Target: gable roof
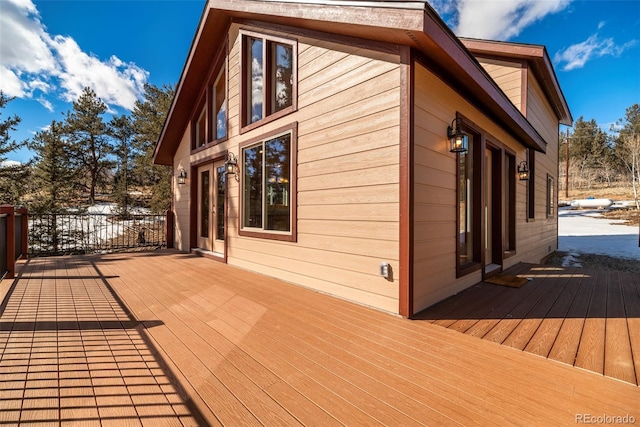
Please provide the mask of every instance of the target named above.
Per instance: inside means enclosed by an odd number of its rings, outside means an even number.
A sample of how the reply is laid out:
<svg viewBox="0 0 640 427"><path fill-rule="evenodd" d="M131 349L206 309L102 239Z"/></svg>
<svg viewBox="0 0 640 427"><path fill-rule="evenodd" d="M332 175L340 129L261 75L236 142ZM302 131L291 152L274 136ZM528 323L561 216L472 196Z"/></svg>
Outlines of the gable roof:
<svg viewBox="0 0 640 427"><path fill-rule="evenodd" d="M550 59L544 46L540 45L526 44L464 38L459 39L470 52L477 57L500 57L509 59L522 60L526 61L538 78L544 92L560 122L565 125L572 126L573 119L566 100L560 86Z"/></svg>
<svg viewBox="0 0 640 427"><path fill-rule="evenodd" d="M400 45L410 46L429 58L430 66L453 87L495 121L499 123L526 146L541 152L546 151L546 142L507 97L463 44L425 1L285 0L209 0L206 4L177 87L175 96L166 120L154 154L154 163L170 165L188 122L192 108L220 45L225 42L228 25L235 20L256 21Z"/></svg>

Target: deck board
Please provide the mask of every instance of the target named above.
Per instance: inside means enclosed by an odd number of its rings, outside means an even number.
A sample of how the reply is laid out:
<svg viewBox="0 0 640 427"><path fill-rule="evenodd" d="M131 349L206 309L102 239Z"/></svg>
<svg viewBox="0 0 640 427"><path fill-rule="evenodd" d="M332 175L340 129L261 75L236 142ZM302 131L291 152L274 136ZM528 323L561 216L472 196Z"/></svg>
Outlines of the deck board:
<svg viewBox="0 0 640 427"><path fill-rule="evenodd" d="M605 326L606 330L604 375L608 376L632 383L636 382L633 360L631 349L630 334L628 328L624 304L621 281L619 275L610 274L607 303L607 316Z"/></svg>
<svg viewBox="0 0 640 427"><path fill-rule="evenodd" d="M576 295L579 291L580 281L575 280L577 275L570 273L566 279L566 285L560 295L547 314L540 320L540 324L537 330L528 343L524 350L547 358L555 343Z"/></svg>
<svg viewBox="0 0 640 427"><path fill-rule="evenodd" d="M585 320L578 350L576 357L575 366L580 367L603 375L604 369L606 318L606 314L607 294L609 285L610 275L605 272L597 272L596 282L600 282L594 288Z"/></svg>
<svg viewBox="0 0 640 427"><path fill-rule="evenodd" d="M460 307L460 300L468 298L464 292L420 313L418 317L427 319L435 325L445 325L452 329L554 360L636 385L639 379L640 351L640 275L609 271L591 271L578 268L567 268L530 265L524 273L521 268L510 270L509 274L518 274L534 279L518 289L505 289L495 298L489 314L478 320L467 330L455 329L456 324L467 320L464 316L456 321L449 315L458 313L447 306ZM439 322L439 317L446 319L446 323Z"/></svg>
<svg viewBox="0 0 640 427"><path fill-rule="evenodd" d="M630 414L640 419L640 390L635 383L616 380L469 335L519 309L540 323L527 345L541 339L538 348L548 348L553 331L559 331L551 349L555 348L568 321L603 307L589 307L591 286L600 286L570 269L570 278L529 265L518 265L518 272L535 278L519 290L484 284L469 289L475 295L449 307L440 307L422 320L408 320L202 258L170 251L154 253L37 259L25 263L0 317L0 396L8 409L1 412L0 420L45 422L49 416L59 425L58 414L77 424L126 425L562 425L575 424L575 413ZM640 347L632 326L637 319L638 283L624 279L608 287L619 295L605 303L605 312L613 313L612 304L624 304L628 351L632 359ZM533 294L544 306L518 301L516 296ZM625 346L614 338L604 356ZM38 397L25 393L40 385ZM437 321L460 330L467 334L436 325ZM492 301L482 298L491 289ZM563 324L547 325L547 319ZM612 372L618 372L615 359Z"/></svg>

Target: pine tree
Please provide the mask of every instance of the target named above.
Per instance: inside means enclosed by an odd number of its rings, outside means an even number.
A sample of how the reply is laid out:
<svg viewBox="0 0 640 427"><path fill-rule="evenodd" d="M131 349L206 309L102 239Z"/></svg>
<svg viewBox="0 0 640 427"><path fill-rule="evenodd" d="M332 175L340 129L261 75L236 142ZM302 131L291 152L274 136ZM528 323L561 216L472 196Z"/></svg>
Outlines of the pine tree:
<svg viewBox="0 0 640 427"><path fill-rule="evenodd" d="M153 164L154 151L176 90L172 86L166 85L159 87L146 83L144 99L136 102L132 115L135 134L133 144L135 152L134 163L134 172L139 184L151 186L152 190L151 208L156 212L166 211L170 206L171 198L171 167Z"/></svg>
<svg viewBox="0 0 640 427"><path fill-rule="evenodd" d="M96 188L101 184L106 183L107 173L113 165L110 156L113 151L108 135L108 127L102 119L107 110L106 104L98 98L95 92L87 86L77 101L73 101L73 110L68 112L65 117L65 127L71 152L71 160L80 173L81 182L89 192L89 204L94 204L96 200Z"/></svg>
<svg viewBox="0 0 640 427"><path fill-rule="evenodd" d="M586 121L580 116L574 124L573 133L569 136L570 150L570 162L577 170L578 178L587 181L589 187L594 179L598 177L603 178L607 176L612 156L612 150L609 138L605 132L601 130L594 119Z"/></svg>
<svg viewBox="0 0 640 427"><path fill-rule="evenodd" d="M16 127L20 122L21 120L16 114L4 120L0 121L0 162L4 162L6 159L6 154L17 149L19 145L14 141L10 139L9 131L16 131ZM8 103L14 99L7 96L0 89L0 116L2 111Z"/></svg>
<svg viewBox="0 0 640 427"><path fill-rule="evenodd" d="M7 159L6 155L20 147L20 144L10 138L10 132L15 131L17 126L21 120L16 114L4 120L0 120L0 204L11 204L16 205L21 204L22 198L26 192L29 172L28 165L9 165L5 163ZM14 99L7 96L0 89L0 115L7 104Z"/></svg>
<svg viewBox="0 0 640 427"><path fill-rule="evenodd" d="M117 167L114 178L114 183L113 196L118 206L118 209L121 215L127 216L131 200L129 193L129 187L131 179L132 159L132 144L134 132L133 123L130 117L122 115L113 117L109 124L109 134L113 137L116 142L114 150L117 160Z"/></svg>
<svg viewBox="0 0 640 427"><path fill-rule="evenodd" d="M64 138L64 124L54 120L47 129L39 132L28 142L28 146L35 154L33 170L33 187L37 193L31 206L32 211L44 213L57 213L72 202L74 194L75 171L69 167L70 159L69 147Z"/></svg>

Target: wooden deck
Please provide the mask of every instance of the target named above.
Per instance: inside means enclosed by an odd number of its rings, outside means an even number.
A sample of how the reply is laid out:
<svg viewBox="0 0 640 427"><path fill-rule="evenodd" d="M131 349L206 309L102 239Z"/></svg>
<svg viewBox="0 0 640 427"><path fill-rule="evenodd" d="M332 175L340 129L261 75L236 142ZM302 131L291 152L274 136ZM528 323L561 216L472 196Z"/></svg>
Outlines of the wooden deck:
<svg viewBox="0 0 640 427"><path fill-rule="evenodd" d="M611 271L592 271L579 268L565 268L520 264L505 273L531 279L523 287L517 288L481 283L422 312L419 317L434 324L581 368L637 385L640 378L640 274Z"/></svg>
<svg viewBox="0 0 640 427"><path fill-rule="evenodd" d="M572 425L587 416L632 417L640 421L640 388L631 384L438 326L435 318L424 321L407 320L195 256L173 252L33 259L23 264L18 280L0 283L3 299L0 321L0 425L351 425ZM630 342L607 335L605 352ZM606 318L617 322L639 320L638 315ZM621 300L607 300L603 307L611 311ZM599 321L598 312L581 319ZM626 285L620 284L620 296L626 298ZM628 331L639 331L631 321ZM500 292L480 287L495 296Z"/></svg>

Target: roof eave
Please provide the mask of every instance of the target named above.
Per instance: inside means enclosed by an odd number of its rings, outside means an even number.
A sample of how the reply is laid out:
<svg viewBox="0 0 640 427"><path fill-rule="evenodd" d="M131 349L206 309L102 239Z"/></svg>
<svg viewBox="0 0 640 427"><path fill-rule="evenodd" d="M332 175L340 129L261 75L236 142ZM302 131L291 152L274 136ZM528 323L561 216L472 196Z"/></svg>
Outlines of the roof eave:
<svg viewBox="0 0 640 427"><path fill-rule="evenodd" d="M540 45L513 43L465 38L460 38L461 41L472 54L480 56L499 56L527 61L531 64L533 69L537 76L547 97L550 101L560 123L571 127L573 120L568 104L559 84L555 71L545 47Z"/></svg>
<svg viewBox="0 0 640 427"><path fill-rule="evenodd" d="M369 4L374 2L292 1L210 0L206 5L193 41L168 115L154 154L154 163L171 165L173 156L179 144L191 113L191 104L198 95L202 81L206 76L216 50L211 48L222 41L228 26L234 19L254 20L355 37L366 38L387 43L410 46L432 56L437 50L441 68L448 71L444 77L457 89L461 91L477 105L487 110L489 116L503 125L527 147L546 152L546 142L503 93L466 48L440 18L432 8L423 2L386 2L384 14L373 13L371 9L379 6L367 6L368 13L363 13L363 4ZM401 7L393 7L388 3L393 3Z"/></svg>

